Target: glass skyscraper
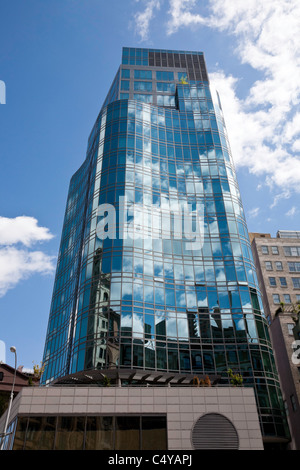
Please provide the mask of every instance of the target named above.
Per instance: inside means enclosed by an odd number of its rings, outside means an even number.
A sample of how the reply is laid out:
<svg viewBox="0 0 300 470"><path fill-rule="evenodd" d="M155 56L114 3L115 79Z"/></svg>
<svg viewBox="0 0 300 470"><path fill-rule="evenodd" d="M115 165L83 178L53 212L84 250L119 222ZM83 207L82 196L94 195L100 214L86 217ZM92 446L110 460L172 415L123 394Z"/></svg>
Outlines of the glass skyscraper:
<svg viewBox="0 0 300 470"><path fill-rule="evenodd" d="M204 57L202 52L123 48L122 62L89 137L85 161L71 179L64 222L43 360L45 368L41 383L49 384L62 377L83 371L108 370L160 371L166 373L218 378L220 384L229 384L228 369L242 374L244 385L254 387L264 436L285 436L285 429L280 388L250 246L246 223L227 135L219 96L210 89Z"/></svg>

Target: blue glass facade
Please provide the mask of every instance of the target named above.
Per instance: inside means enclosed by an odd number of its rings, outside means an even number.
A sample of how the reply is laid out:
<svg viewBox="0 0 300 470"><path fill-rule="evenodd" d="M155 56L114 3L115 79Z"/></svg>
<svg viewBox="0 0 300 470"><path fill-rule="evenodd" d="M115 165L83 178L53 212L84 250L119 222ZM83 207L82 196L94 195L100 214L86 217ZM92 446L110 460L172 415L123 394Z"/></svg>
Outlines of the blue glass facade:
<svg viewBox="0 0 300 470"><path fill-rule="evenodd" d="M285 436L280 388L250 246L246 223L219 98L210 88L203 53L124 48L121 65L89 138L86 160L72 178L70 185L45 346L43 383L49 383L58 378L78 371L110 368L173 372L220 376L223 383L228 383L228 368L243 375L245 385L254 387L264 435ZM184 238L176 235L175 224L169 224L169 236L165 236L165 223L172 208L187 206L201 214L202 227L201 242L191 248ZM99 237L98 224L103 220L98 208L114 205L113 237ZM133 204L144 209L152 223L142 225L129 211ZM125 200L127 204L126 221L135 236L122 237L124 208L121 204Z"/></svg>

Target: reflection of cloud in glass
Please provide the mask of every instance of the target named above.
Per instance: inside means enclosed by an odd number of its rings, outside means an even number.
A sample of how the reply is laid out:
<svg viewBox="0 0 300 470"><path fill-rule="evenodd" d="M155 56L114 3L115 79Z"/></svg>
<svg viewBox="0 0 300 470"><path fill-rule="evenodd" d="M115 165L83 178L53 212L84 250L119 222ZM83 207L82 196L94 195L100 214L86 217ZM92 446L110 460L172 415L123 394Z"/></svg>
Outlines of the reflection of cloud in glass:
<svg viewBox="0 0 300 470"><path fill-rule="evenodd" d="M113 301L120 301L121 297L121 282L112 282L111 284L110 295L110 299Z"/></svg>
<svg viewBox="0 0 300 470"><path fill-rule="evenodd" d="M133 315L129 314L125 314L123 313L121 317L121 329L126 329L130 334L134 338L143 339L144 335L144 330L143 317L138 315L134 312Z"/></svg>
<svg viewBox="0 0 300 470"><path fill-rule="evenodd" d="M164 289L160 287L155 286L155 302L160 304L164 304L165 302L164 293Z"/></svg>
<svg viewBox="0 0 300 470"><path fill-rule="evenodd" d="M167 318L166 323L166 328L167 336L173 338L177 338L177 331L176 318Z"/></svg>
<svg viewBox="0 0 300 470"><path fill-rule="evenodd" d="M223 267L216 267L216 282L222 282L226 281L226 279L225 272Z"/></svg>
<svg viewBox="0 0 300 470"><path fill-rule="evenodd" d="M132 283L130 282L122 282L122 296L123 300L124 298L132 295Z"/></svg>
<svg viewBox="0 0 300 470"><path fill-rule="evenodd" d="M221 315L221 320L223 329L230 328L232 328L233 325L231 315Z"/></svg>
<svg viewBox="0 0 300 470"><path fill-rule="evenodd" d="M121 320L121 328L132 328L132 315L130 314L126 314L122 313Z"/></svg>
<svg viewBox="0 0 300 470"><path fill-rule="evenodd" d="M153 276L153 261L152 259L144 258L143 262L144 274L144 275L149 276Z"/></svg>
<svg viewBox="0 0 300 470"><path fill-rule="evenodd" d="M133 313L133 337L143 339L144 335L144 331L143 316L140 316L135 313Z"/></svg>
<svg viewBox="0 0 300 470"><path fill-rule="evenodd" d="M198 298L197 303L199 308L202 307L207 307L208 305L208 300L206 295L205 295L201 298L199 294L198 293Z"/></svg>
<svg viewBox="0 0 300 470"><path fill-rule="evenodd" d="M135 257L134 260L134 272L137 273L143 273L143 260L144 259Z"/></svg>
<svg viewBox="0 0 300 470"><path fill-rule="evenodd" d="M249 310L250 309L251 311L252 307L252 306L250 302L249 303L245 303L242 307L244 311L245 308L245 310Z"/></svg>
<svg viewBox="0 0 300 470"><path fill-rule="evenodd" d="M156 325L164 321L166 317L165 318L165 314L164 312L156 311L155 318L155 325Z"/></svg>
<svg viewBox="0 0 300 470"><path fill-rule="evenodd" d="M186 314L181 314L179 313L177 317L178 332L178 336L182 338L187 338L189 337L188 330L188 325L187 321Z"/></svg>
<svg viewBox="0 0 300 470"><path fill-rule="evenodd" d="M239 331L245 330L245 326L244 321L242 317L243 316L237 316L235 315L233 316L236 329Z"/></svg>
<svg viewBox="0 0 300 470"><path fill-rule="evenodd" d="M133 260L131 256L123 256L123 271L126 272L133 272Z"/></svg>
<svg viewBox="0 0 300 470"><path fill-rule="evenodd" d="M136 179L136 186L142 186L143 178L143 174L139 172L137 172L135 173Z"/></svg>
<svg viewBox="0 0 300 470"><path fill-rule="evenodd" d="M187 309L188 308L195 308L197 305L196 296L194 292L186 292Z"/></svg>
<svg viewBox="0 0 300 470"><path fill-rule="evenodd" d="M184 306L186 305L186 301L185 292L179 293L177 292L176 298L177 306Z"/></svg>
<svg viewBox="0 0 300 470"><path fill-rule="evenodd" d="M135 280L134 283L133 290L134 288L134 300L141 301L143 301L143 285L142 281L138 280Z"/></svg>
<svg viewBox="0 0 300 470"><path fill-rule="evenodd" d="M183 266L178 264L174 264L174 269L175 279L178 280L183 280L184 276L183 271Z"/></svg>
<svg viewBox="0 0 300 470"><path fill-rule="evenodd" d="M153 285L148 285L144 284L144 297L145 301L152 303L153 303L154 299L154 289Z"/></svg>

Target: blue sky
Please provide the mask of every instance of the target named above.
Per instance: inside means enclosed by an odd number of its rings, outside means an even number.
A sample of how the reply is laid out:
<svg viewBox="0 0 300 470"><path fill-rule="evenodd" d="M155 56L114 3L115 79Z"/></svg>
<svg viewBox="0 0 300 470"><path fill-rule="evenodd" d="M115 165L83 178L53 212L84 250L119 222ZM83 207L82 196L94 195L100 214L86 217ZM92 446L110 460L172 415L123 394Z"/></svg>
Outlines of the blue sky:
<svg viewBox="0 0 300 470"><path fill-rule="evenodd" d="M113 0L109 2L102 0L11 0L1 4L0 31L0 80L5 83L6 102L0 106L0 354L3 358L6 345L6 362L13 365L13 359L8 347L15 345L18 352L18 364L28 368L42 359L56 264L69 181L84 159L88 136L121 60L122 46L204 51L211 82L220 94L249 230L271 233L274 237L278 229L299 230L300 146L300 114L299 109L300 87L300 44L298 22L300 15L299 0L234 0Z"/></svg>

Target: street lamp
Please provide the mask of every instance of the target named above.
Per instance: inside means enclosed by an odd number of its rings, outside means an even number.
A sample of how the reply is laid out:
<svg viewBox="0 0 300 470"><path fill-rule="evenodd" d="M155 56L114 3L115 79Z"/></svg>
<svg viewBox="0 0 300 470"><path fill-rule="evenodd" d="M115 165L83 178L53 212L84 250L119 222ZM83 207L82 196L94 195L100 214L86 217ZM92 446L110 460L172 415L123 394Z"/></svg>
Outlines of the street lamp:
<svg viewBox="0 0 300 470"><path fill-rule="evenodd" d="M14 352L15 358L15 367L13 379L13 383L11 391L8 409L3 433L2 437L1 450L3 449L4 441L6 436L7 428L9 420L10 414L13 398L15 382L16 377L17 365L17 356L16 349L13 345L12 347L11 345L10 350L13 354Z"/></svg>

